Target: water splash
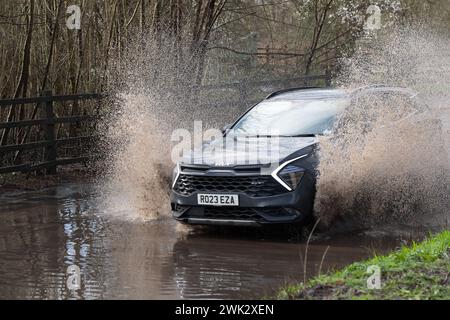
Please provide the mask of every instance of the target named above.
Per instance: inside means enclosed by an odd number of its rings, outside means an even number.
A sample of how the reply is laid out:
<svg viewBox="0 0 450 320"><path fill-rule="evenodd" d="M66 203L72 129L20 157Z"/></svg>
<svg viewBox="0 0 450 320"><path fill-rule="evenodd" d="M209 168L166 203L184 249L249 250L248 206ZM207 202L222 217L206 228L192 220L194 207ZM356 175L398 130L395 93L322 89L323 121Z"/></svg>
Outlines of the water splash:
<svg viewBox="0 0 450 320"><path fill-rule="evenodd" d="M449 53L449 40L424 31L398 30L361 46L351 58L343 60L342 74L338 79L338 85L346 90L377 83L414 88L428 107L427 111L404 117L410 108L409 102L396 99L386 100L372 99L348 109L338 123L341 134L329 139L322 139L320 172L315 210L322 222L329 223L337 219L356 220L358 224L371 225L394 220L408 223L444 225L449 220L450 194L449 154L450 146L448 131L450 126ZM136 47L121 55L120 63L116 61L110 88L116 99L110 108L111 112L104 122L105 130L104 149L107 155L106 175L102 184L103 198L107 211L115 216L130 219L156 219L168 213L169 176L172 165L170 158L170 132L177 127L189 128L194 119L202 119L217 126L218 112L190 99L191 70L175 64L171 59L171 45L154 48L154 42L150 41L145 45ZM370 130L360 124L369 123Z"/></svg>
<svg viewBox="0 0 450 320"><path fill-rule="evenodd" d="M118 218L128 219L151 220L162 218L169 214L169 181L173 164L170 158L170 132L178 123L182 102L176 98L182 90L181 82L183 69L174 65L167 45L158 46L152 38L147 41L140 41L135 45L131 44L127 50L117 52L111 63L109 90L112 98L108 114L103 120L103 139L102 150L105 155L106 166L100 184L100 188L106 213ZM175 79L178 74L179 79Z"/></svg>
<svg viewBox="0 0 450 320"><path fill-rule="evenodd" d="M169 158L170 150L169 146L164 143L165 137L158 121L154 119L147 108L151 103L148 96L136 94L122 95L120 112L115 118L114 122L109 124L108 137L108 148L109 154L106 161L108 167L106 176L102 182L103 201L106 206L106 212L116 217L128 219L141 219L146 220L158 218L169 212L168 188L171 163Z"/></svg>
<svg viewBox="0 0 450 320"><path fill-rule="evenodd" d="M190 52L191 46L190 42L184 43L183 38L175 40L169 36L156 40L149 36L147 38L139 36L125 49L118 48L110 64L108 89L112 98L108 114L103 120L101 132L103 131L102 150L106 157L105 173L100 184L100 188L107 212L118 218L148 220L162 218L170 213L169 191L171 174L174 164L171 159L171 134L174 129L183 128L190 129L195 119L201 119L208 125L217 125L217 111L211 108L204 108L208 98L196 96L192 67L197 57ZM179 58L190 54L189 63L181 63Z"/></svg>
<svg viewBox="0 0 450 320"><path fill-rule="evenodd" d="M338 136L321 140L321 159L315 208L316 215L327 224L337 220L351 221L362 226L371 226L395 222L412 225L417 224L447 226L450 214L450 144L449 140L450 116L450 53L450 39L423 30L399 29L383 34L360 47L353 56L343 61L342 75L338 78L338 85L347 90L378 83L413 88L418 94L420 110L416 110L409 99L397 97L387 99L379 98L375 95L359 100L346 110L337 123Z"/></svg>

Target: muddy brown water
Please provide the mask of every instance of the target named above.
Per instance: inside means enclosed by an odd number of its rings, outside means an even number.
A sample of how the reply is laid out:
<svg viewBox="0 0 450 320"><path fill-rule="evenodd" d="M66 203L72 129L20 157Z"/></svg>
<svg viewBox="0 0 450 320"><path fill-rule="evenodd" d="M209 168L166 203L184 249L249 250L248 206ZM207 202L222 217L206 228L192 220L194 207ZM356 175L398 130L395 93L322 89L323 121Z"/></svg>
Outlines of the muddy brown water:
<svg viewBox="0 0 450 320"><path fill-rule="evenodd" d="M295 241L291 239L263 234L254 230L243 231L211 230L195 229L188 232L178 232L175 222L168 217L146 222L113 219L103 213L97 204L98 199L91 186L78 184L55 187L33 192L5 192L0 195L0 299L28 298L35 299L175 299L217 298L221 299L244 298L256 298L273 294L280 286L303 279L303 260L305 249L305 240ZM317 274L325 250L329 247L322 266L323 271L339 267L370 256L375 252L385 252L397 246L399 242L394 238L364 236L357 233L320 237L311 243L308 250L307 277ZM81 289L69 290L67 286L67 267L75 264L81 269Z"/></svg>

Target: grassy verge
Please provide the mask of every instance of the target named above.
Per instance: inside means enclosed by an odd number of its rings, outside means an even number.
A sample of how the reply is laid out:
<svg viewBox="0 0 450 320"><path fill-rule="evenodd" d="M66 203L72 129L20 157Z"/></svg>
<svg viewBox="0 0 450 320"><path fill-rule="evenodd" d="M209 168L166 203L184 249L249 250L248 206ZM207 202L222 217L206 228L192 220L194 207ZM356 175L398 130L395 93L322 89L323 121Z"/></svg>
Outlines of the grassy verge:
<svg viewBox="0 0 450 320"><path fill-rule="evenodd" d="M283 299L450 299L450 231L444 231L427 239L420 243L414 243L408 247L404 247L386 256L377 256L367 261L354 263L336 272L318 276L306 282L306 284L292 285L281 290L278 294L278 298ZM368 266L377 265L381 271L381 289L367 289L367 278L371 275L367 272Z"/></svg>

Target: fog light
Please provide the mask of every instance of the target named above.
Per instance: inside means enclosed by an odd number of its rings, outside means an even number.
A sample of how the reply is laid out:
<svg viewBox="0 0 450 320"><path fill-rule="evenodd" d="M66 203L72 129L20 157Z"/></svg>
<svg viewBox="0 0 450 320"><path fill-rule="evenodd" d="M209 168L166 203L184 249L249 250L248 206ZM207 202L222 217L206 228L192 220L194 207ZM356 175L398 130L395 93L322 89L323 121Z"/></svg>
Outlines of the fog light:
<svg viewBox="0 0 450 320"><path fill-rule="evenodd" d="M301 212L295 209L291 208L285 208L285 211L290 215L300 216L301 214Z"/></svg>

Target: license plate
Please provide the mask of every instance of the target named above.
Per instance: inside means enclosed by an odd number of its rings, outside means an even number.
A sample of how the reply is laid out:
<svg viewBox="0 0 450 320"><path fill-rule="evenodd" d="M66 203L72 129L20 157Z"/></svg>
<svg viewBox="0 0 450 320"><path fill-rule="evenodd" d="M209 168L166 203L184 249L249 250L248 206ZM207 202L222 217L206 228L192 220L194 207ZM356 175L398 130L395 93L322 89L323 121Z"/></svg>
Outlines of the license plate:
<svg viewBox="0 0 450 320"><path fill-rule="evenodd" d="M197 196L198 204L201 205L223 206L238 206L239 204L239 196L237 195L223 194L198 194Z"/></svg>

